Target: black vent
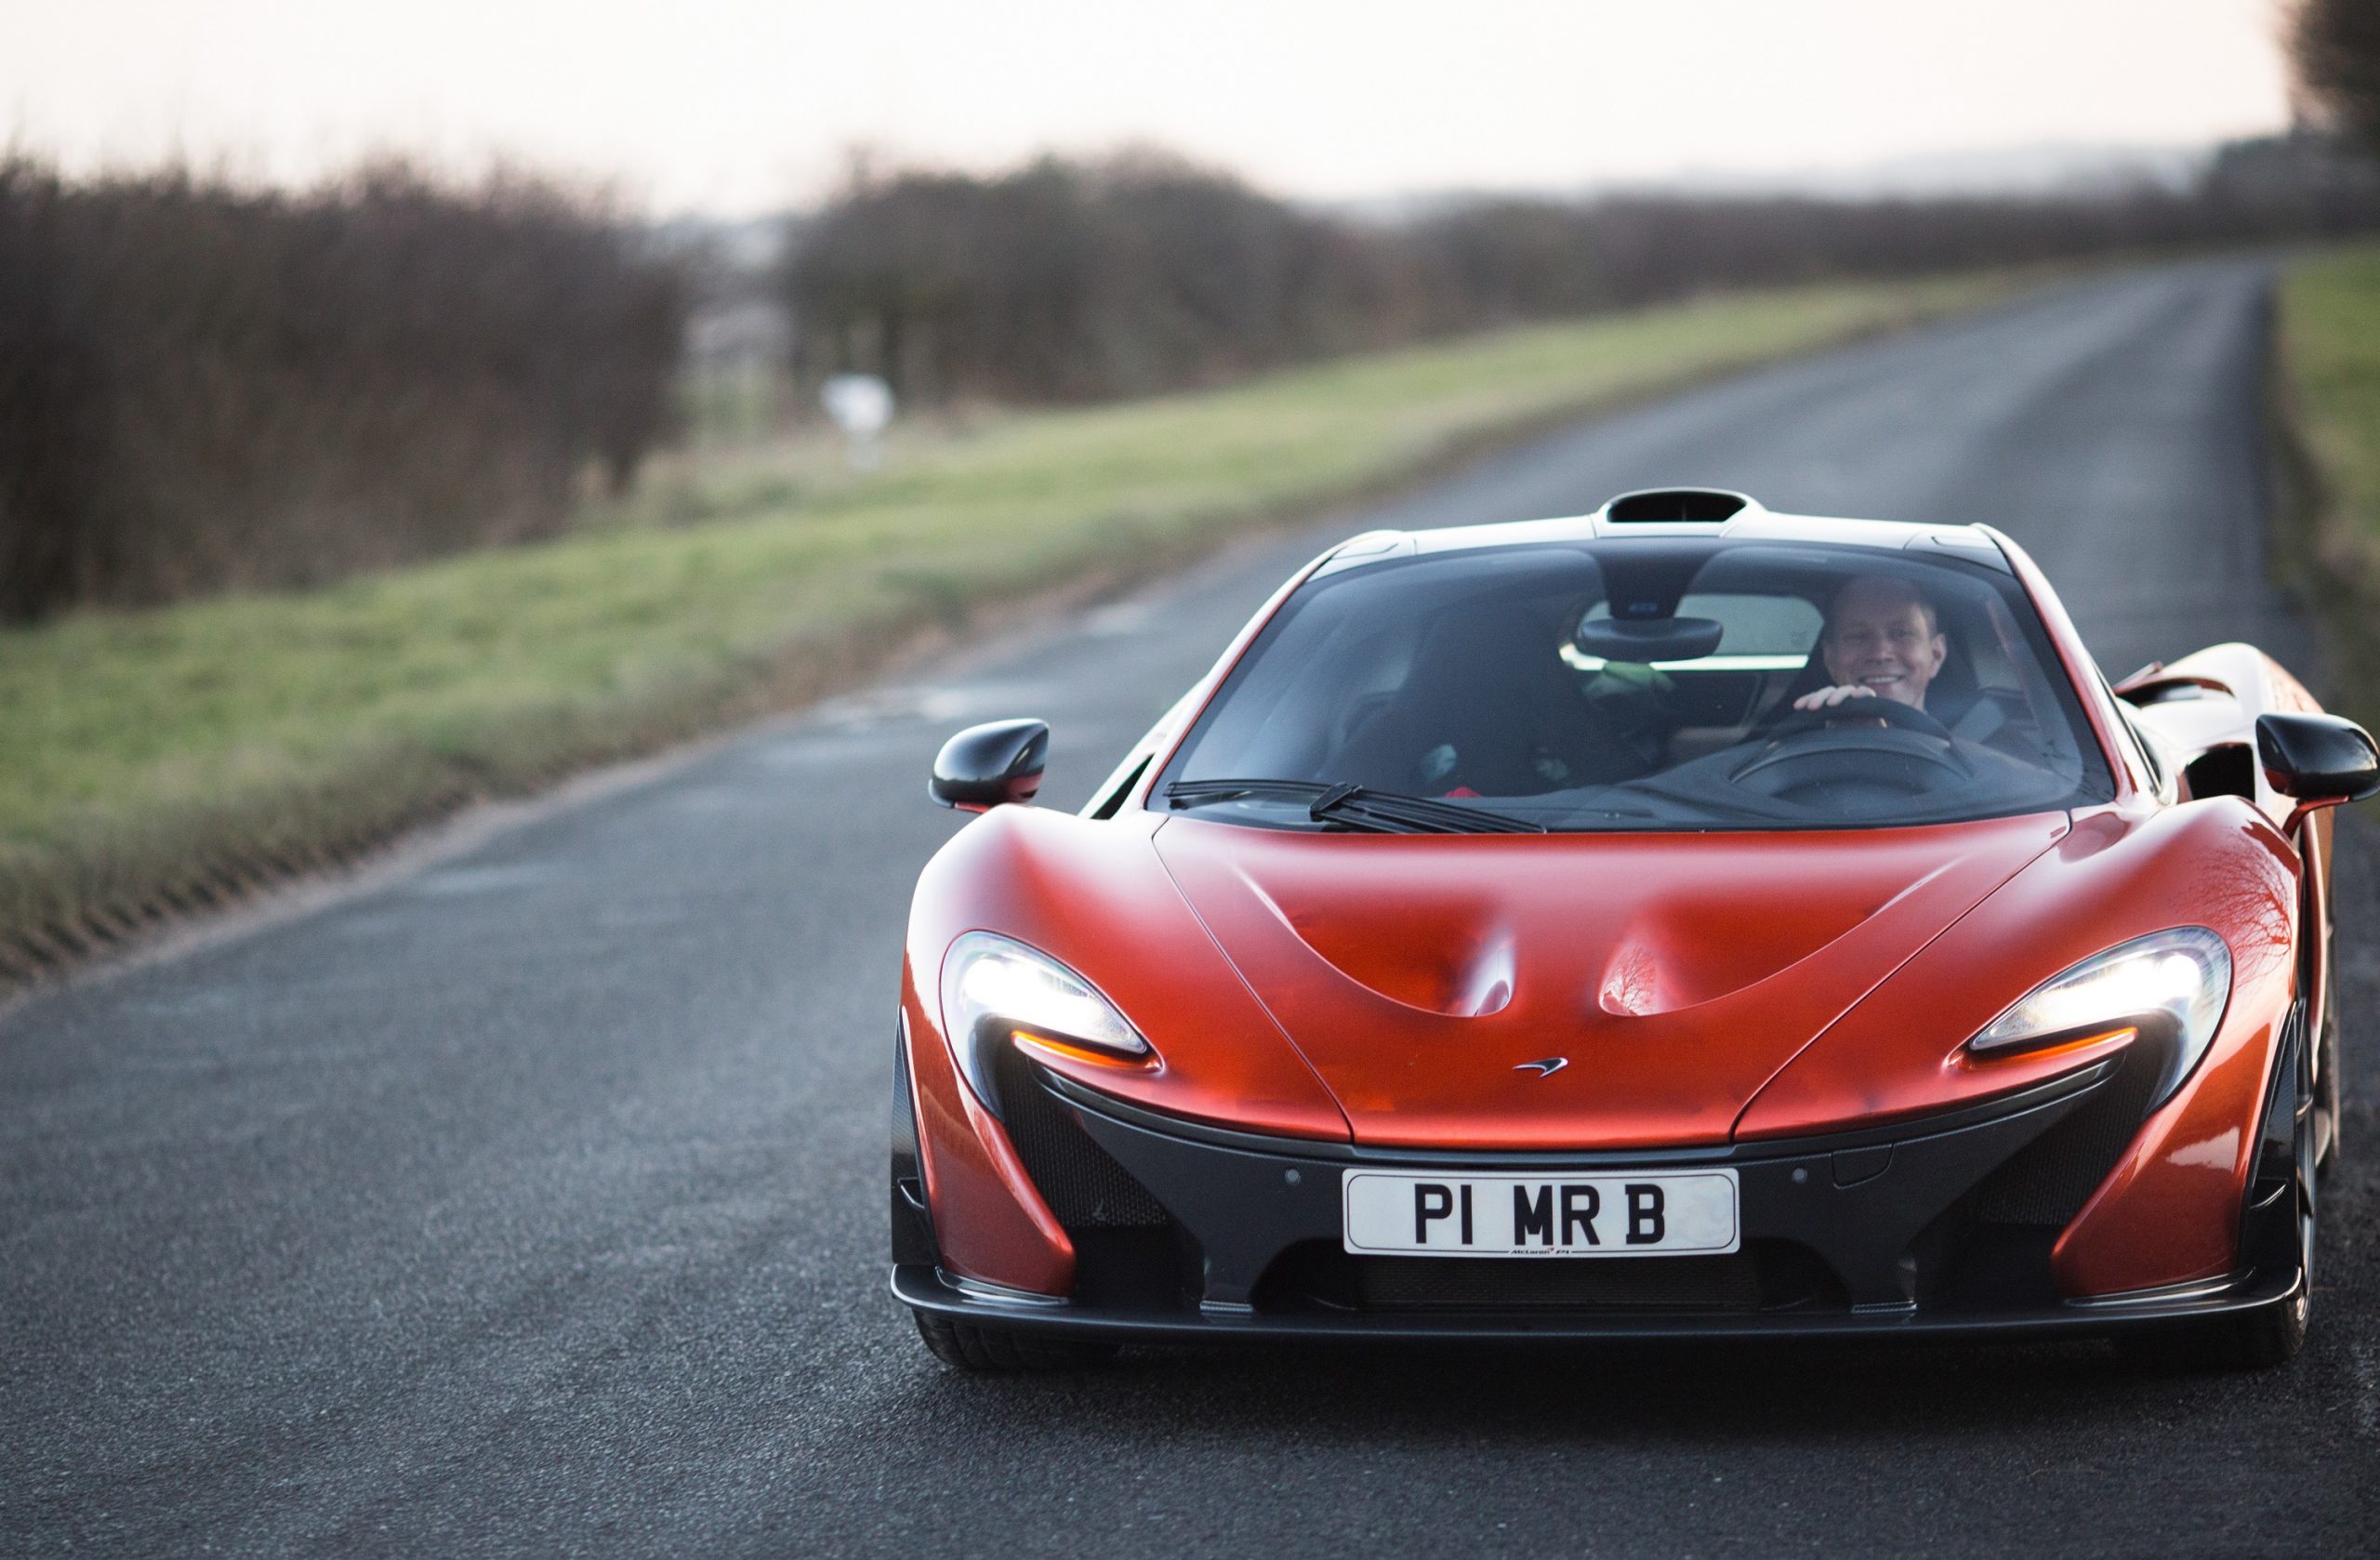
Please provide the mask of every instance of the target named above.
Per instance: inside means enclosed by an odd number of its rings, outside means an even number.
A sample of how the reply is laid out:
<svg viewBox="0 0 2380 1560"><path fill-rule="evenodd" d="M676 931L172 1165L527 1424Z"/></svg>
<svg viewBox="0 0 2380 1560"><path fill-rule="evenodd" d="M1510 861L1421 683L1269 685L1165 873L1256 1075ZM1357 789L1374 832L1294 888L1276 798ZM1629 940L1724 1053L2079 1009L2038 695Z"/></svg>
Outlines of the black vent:
<svg viewBox="0 0 2380 1560"><path fill-rule="evenodd" d="M2224 795L2254 798L2254 764L2249 747L2244 743L2225 743L2211 748L2187 766L2184 773L2192 800Z"/></svg>
<svg viewBox="0 0 2380 1560"><path fill-rule="evenodd" d="M1720 490L1682 488L1636 492L1616 497L1606 506L1606 518L1613 523L1715 523L1726 521L1745 508L1750 501L1742 495Z"/></svg>
<svg viewBox="0 0 2380 1560"><path fill-rule="evenodd" d="M1593 1259L1566 1258L1501 1259L1354 1257L1333 1241L1302 1242L1285 1250L1269 1268L1255 1295L1259 1311L1271 1313L1418 1310L1716 1311L1735 1312L1836 1311L1849 1304L1840 1282L1814 1252L1793 1242L1756 1239L1737 1253L1715 1257Z"/></svg>
<svg viewBox="0 0 2380 1560"><path fill-rule="evenodd" d="M1997 1223L2062 1226L2070 1222L2109 1174L2138 1131L2162 1069L2162 1051L2154 1045L2135 1044L2119 1071L2073 1111L1979 1183L1967 1198L1967 1210L1972 1219Z"/></svg>
<svg viewBox="0 0 2380 1560"><path fill-rule="evenodd" d="M1363 1306L1382 1309L1621 1309L1756 1311L1761 1305L1761 1285L1756 1263L1749 1251L1716 1257L1594 1259L1356 1258L1358 1293Z"/></svg>
<svg viewBox="0 0 2380 1560"><path fill-rule="evenodd" d="M1068 1230L1162 1227L1169 1216L1152 1195L1082 1131L1066 1109L1042 1084L1034 1066L1013 1049L1002 1047L994 1066L1006 1131L1027 1172L1059 1223Z"/></svg>

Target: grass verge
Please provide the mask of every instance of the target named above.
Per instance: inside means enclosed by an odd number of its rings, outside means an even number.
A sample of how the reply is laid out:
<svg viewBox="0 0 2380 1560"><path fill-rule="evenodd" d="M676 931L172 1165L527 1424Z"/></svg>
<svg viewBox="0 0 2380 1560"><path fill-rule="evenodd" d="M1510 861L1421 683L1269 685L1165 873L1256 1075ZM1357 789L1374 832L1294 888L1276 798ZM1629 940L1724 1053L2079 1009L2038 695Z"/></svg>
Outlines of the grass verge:
<svg viewBox="0 0 2380 1560"><path fill-rule="evenodd" d="M2270 404L2273 413L2279 497L2276 521L2282 566L2315 604L2325 643L2336 707L2368 725L2380 719L2380 245L2327 253L2292 267L2279 288Z"/></svg>
<svg viewBox="0 0 2380 1560"><path fill-rule="evenodd" d="M274 878L328 864L479 798L527 792L581 766L630 755L850 682L913 636L1025 595L1144 576L1246 533L1414 481L1460 458L1567 419L1765 362L1986 303L2017 285L2006 275L1748 294L1567 324L1521 329L1286 373L1221 390L1086 410L995 416L956 433L908 436L881 470L853 474L799 445L716 457L581 535L548 545L473 555L301 594L227 599L136 614L93 614L0 636L0 982L73 960L167 913L218 904Z"/></svg>

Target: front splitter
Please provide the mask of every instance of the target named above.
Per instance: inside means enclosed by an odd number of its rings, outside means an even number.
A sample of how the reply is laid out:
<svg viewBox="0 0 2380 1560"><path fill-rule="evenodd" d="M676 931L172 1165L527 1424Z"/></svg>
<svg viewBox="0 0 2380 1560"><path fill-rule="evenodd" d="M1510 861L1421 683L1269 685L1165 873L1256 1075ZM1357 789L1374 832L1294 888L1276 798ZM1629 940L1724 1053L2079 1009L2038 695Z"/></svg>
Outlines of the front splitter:
<svg viewBox="0 0 2380 1560"><path fill-rule="evenodd" d="M2086 1337L2287 1305L2301 1296L2305 1276L2297 1270L2249 1273L2219 1283L2066 1302L2053 1307L2004 1312L1956 1312L1915 1306L1863 1310L1697 1313L1668 1311L1405 1311L1274 1313L1187 1309L1161 1313L1091 1308L1062 1301L1013 1302L963 1290L930 1265L902 1264L893 1269L890 1285L896 1299L919 1311L989 1327L1148 1343L1220 1343L1233 1342L1413 1341L1479 1342L1683 1339L1884 1338L1989 1339L2055 1336Z"/></svg>

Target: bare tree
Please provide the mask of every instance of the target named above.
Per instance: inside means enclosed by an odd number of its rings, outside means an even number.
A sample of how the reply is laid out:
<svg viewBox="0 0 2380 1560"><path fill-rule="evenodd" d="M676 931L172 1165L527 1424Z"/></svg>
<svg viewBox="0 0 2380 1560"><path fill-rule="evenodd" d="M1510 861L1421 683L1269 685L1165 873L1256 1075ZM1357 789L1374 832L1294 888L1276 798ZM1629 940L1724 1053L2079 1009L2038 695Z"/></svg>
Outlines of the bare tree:
<svg viewBox="0 0 2380 1560"><path fill-rule="evenodd" d="M2380 152L2380 0L2299 0L2289 28L2289 50L2301 92L2322 113L2373 152Z"/></svg>

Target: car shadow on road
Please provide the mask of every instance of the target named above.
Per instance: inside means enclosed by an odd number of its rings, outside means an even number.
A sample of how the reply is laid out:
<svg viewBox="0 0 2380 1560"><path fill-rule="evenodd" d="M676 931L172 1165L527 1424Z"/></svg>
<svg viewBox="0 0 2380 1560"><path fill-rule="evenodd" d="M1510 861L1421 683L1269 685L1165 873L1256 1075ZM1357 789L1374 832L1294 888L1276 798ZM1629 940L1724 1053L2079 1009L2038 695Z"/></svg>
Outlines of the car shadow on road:
<svg viewBox="0 0 2380 1560"><path fill-rule="evenodd" d="M2079 1396L2104 1408L2128 1398L2162 1398L2173 1391L2173 1378L2134 1367L2102 1342L1994 1348L1818 1342L1664 1342L1523 1347L1443 1345L1418 1350L1348 1346L1319 1354L1279 1350L1149 1352L1117 1363L1116 1386L1179 1391L1184 1371L1197 1382L1196 1397L1219 1408L1260 1409L1271 1399L1307 1405L1307 1425L1334 1421L1360 1438L1400 1428L1474 1431L1506 1437L1536 1430L1575 1441L1582 1408L1592 1408L1598 1435L1699 1434L1722 1426L1754 1434L1790 1429L1801 1437L1835 1429L1866 1434L1896 1427L1954 1428L1963 1419L2002 1427L2033 1414L2070 1417Z"/></svg>

